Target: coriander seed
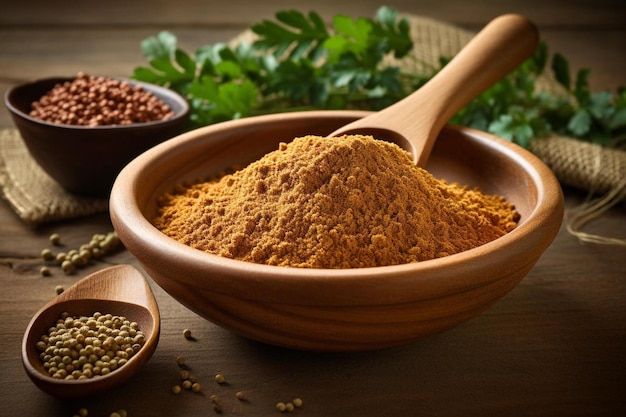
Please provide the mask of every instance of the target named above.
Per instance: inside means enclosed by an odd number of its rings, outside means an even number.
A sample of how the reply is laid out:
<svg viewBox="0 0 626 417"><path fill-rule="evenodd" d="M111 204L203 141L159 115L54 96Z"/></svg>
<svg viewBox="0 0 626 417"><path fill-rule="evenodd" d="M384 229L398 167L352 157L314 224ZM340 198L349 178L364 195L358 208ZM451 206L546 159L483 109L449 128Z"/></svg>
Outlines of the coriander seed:
<svg viewBox="0 0 626 417"><path fill-rule="evenodd" d="M183 336L188 339L190 339L192 337L191 330L187 329L184 329L183 332Z"/></svg>
<svg viewBox="0 0 626 417"><path fill-rule="evenodd" d="M40 269L40 274L45 277L50 276L51 274L50 269L46 266L42 266Z"/></svg>
<svg viewBox="0 0 626 417"><path fill-rule="evenodd" d="M124 365L131 356L140 349L142 345L114 337L106 334L116 334L121 326L133 327L133 323L123 317L96 313L91 317L73 317L64 312L54 325L49 328L47 334L42 335L36 345L43 367L53 378L64 379L84 379L91 378L97 375L106 375ZM137 330L138 335L142 332Z"/></svg>
<svg viewBox="0 0 626 417"><path fill-rule="evenodd" d="M121 246L121 242L115 231L105 234L93 235L90 242L82 245L77 249L72 249L66 252L60 252L54 255L50 249L42 249L42 257L46 260L55 260L61 267L64 272L69 275L75 271L75 269L84 267L90 263L92 259L99 259Z"/></svg>
<svg viewBox="0 0 626 417"><path fill-rule="evenodd" d="M215 375L215 382L217 382L219 384L223 384L225 382L225 378L223 374L222 374L219 373Z"/></svg>
<svg viewBox="0 0 626 417"><path fill-rule="evenodd" d="M67 259L61 263L61 267L64 272L69 273L73 271L74 269L74 265L71 260L67 260Z"/></svg>
<svg viewBox="0 0 626 417"><path fill-rule="evenodd" d="M177 356L176 361L179 366L184 366L185 364L185 357L181 356Z"/></svg>
<svg viewBox="0 0 626 417"><path fill-rule="evenodd" d="M42 250L41 255L43 259L47 261L55 259L55 255L53 253L49 248L46 248Z"/></svg>
<svg viewBox="0 0 626 417"><path fill-rule="evenodd" d="M201 385L197 382L196 382L192 384L191 388L193 392L200 392L201 390Z"/></svg>
<svg viewBox="0 0 626 417"><path fill-rule="evenodd" d="M276 409L281 412L284 412L286 409L286 404L282 402L278 402L276 405Z"/></svg>
<svg viewBox="0 0 626 417"><path fill-rule="evenodd" d="M54 233L49 236L49 240L51 244L55 245L59 245L61 243L61 239L59 234L58 233Z"/></svg>
<svg viewBox="0 0 626 417"><path fill-rule="evenodd" d="M57 285L55 288L55 290L57 294L58 295L59 295L64 292L64 287L60 285Z"/></svg>
<svg viewBox="0 0 626 417"><path fill-rule="evenodd" d="M181 386L179 385L174 385L172 388L172 392L175 394L180 394L182 390Z"/></svg>
<svg viewBox="0 0 626 417"><path fill-rule="evenodd" d="M295 407L301 407L303 404L303 402L301 398L294 398L292 402Z"/></svg>

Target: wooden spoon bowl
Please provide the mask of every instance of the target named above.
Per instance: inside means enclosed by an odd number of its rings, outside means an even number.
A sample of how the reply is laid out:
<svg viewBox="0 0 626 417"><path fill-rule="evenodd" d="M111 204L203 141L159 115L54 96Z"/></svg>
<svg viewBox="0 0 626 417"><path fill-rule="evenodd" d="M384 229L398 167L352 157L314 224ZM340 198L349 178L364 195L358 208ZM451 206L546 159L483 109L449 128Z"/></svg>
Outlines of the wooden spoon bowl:
<svg viewBox="0 0 626 417"><path fill-rule="evenodd" d="M25 332L22 345L22 358L24 367L31 380L43 391L54 396L66 398L87 396L105 391L126 381L140 370L148 361L156 349L160 331L160 316L157 304L149 285L141 273L131 265L120 265L103 269L84 278L46 304L33 316ZM137 322L145 338L145 343L139 351L129 359L127 363L105 375L82 380L68 380L52 378L43 366L36 345L42 335L47 334L49 328L54 325L65 311L71 316L90 316L96 312L107 313L125 317L131 321Z"/></svg>

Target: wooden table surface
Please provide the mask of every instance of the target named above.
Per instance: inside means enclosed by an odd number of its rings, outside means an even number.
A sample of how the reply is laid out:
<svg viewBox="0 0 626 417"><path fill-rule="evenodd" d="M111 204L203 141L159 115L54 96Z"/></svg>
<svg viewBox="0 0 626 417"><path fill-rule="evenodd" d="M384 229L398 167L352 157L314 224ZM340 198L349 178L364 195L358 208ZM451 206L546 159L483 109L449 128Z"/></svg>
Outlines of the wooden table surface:
<svg viewBox="0 0 626 417"><path fill-rule="evenodd" d="M55 295L55 285L69 286L78 279L109 264L136 263L134 257L124 250L69 277L55 270L52 277L41 277L39 255L53 232L59 232L68 248L80 245L96 233L108 232L112 228L107 214L31 228L23 224L4 201L0 206L0 416L71 416L81 407L89 408L89 416L106 416L120 408L126 409L129 416L214 416L210 395L219 395L224 415L257 416L280 415L274 404L300 397L305 403L294 416L626 416L626 248L581 243L564 229L521 284L488 311L451 331L403 347L364 353L323 354L286 350L242 339L194 315L153 284L162 315L162 333L159 347L149 364L128 384L95 398L61 401L42 393L28 380L20 362L20 342L31 315ZM135 66L144 63L138 43L165 28L174 32L186 50L219 41L226 41L254 23L283 9L318 10L326 19L339 12L353 16L372 16L380 4L367 0L301 2L257 1L206 2L189 0L148 2L110 0L105 2L65 1L16 1L3 5L0 14L0 91L23 81L53 75L72 75L80 71L98 75L129 76ZM496 15L511 11L525 14L536 22L552 51L561 51L575 67L590 67L594 91L626 84L626 3L621 0L521 0L449 1L405 0L386 3L401 11L431 17L476 31ZM625 205L621 203L587 228L591 232L626 237ZM170 387L180 381L175 357L185 355L191 371L203 385L202 393L171 394ZM585 192L565 189L567 211L585 201ZM0 108L0 128L13 127L5 107ZM228 384L218 385L212 380L216 373L224 373ZM190 342L181 335L184 328L191 329L196 340ZM247 401L236 400L236 391L244 391Z"/></svg>

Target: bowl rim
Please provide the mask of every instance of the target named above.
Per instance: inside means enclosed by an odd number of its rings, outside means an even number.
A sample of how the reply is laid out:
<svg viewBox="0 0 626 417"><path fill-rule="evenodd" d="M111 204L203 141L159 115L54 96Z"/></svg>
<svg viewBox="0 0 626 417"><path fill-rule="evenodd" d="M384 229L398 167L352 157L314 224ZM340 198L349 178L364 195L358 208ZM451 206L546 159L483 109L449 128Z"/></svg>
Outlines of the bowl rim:
<svg viewBox="0 0 626 417"><path fill-rule="evenodd" d="M54 83L55 84L73 80L77 77L59 77L49 77L36 79L28 82L13 86L6 91L4 95L4 102L9 111L22 118L28 121L53 128L62 129L90 130L99 131L97 130L118 129L127 130L172 123L187 117L190 111L190 106L186 99L177 92L165 87L159 85L122 77L105 77L116 80L127 82L135 86L139 86L153 94L161 100L165 97L167 100L175 102L181 108L169 119L135 123L124 125L120 124L112 125L101 125L95 126L73 125L49 122L33 117L19 109L13 102L13 96L23 89L40 84ZM46 90L42 95L47 93L50 90Z"/></svg>
<svg viewBox="0 0 626 417"><path fill-rule="evenodd" d="M560 186L552 171L533 154L519 146L490 134L467 127L448 125L444 128L465 132L488 147L497 149L522 166L532 179L537 189L537 202L522 222L512 231L493 241L466 251L440 258L415 263L350 269L323 269L290 267L259 264L228 258L203 252L175 240L160 232L144 215L133 192L141 187L136 180L143 175L149 175L152 164L158 164L162 157L181 143L200 139L218 130L228 128L234 124L241 125L269 122L277 118L284 120L301 116L324 118L339 113L361 117L370 112L343 110L317 110L304 112L256 116L203 127L180 135L160 144L138 156L124 168L115 181L110 198L110 213L113 224L125 245L144 254L150 252L160 266L166 266L168 258L181 259L188 268L198 274L202 273L203 266L210 265L213 271L211 281L220 283L212 286L215 292L220 292L229 285L227 277L237 275L243 284L257 285L259 281L271 287L289 280L298 279L299 285L316 285L322 283L340 288L357 281L364 285L380 285L382 279L387 279L434 280L441 278L436 272L441 269L460 268L468 272L484 270L484 265L496 253L520 265L510 248L523 243L529 235L536 234L538 225L547 225L549 220L559 220L548 229L543 229L543 233L556 235L562 219L563 198ZM444 282L438 282L438 288L444 287L459 290L478 287L496 279L478 277L470 282L461 277L451 276ZM182 284L194 284L195 276L182 274L175 279ZM277 298L272 301L285 303L291 301ZM541 252L552 242L552 235ZM399 297L413 301L415 297ZM384 295L379 302L386 303ZM139 262L147 266L138 255ZM416 278L416 273L424 275Z"/></svg>

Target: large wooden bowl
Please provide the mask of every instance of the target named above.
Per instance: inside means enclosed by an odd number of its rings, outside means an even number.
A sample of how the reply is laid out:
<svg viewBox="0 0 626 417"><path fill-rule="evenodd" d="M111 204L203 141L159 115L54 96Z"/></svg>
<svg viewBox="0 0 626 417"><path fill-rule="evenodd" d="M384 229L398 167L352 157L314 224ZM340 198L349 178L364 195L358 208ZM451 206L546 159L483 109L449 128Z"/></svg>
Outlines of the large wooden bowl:
<svg viewBox="0 0 626 417"><path fill-rule="evenodd" d="M482 312L514 288L530 270L558 232L563 217L563 204L560 186L551 171L532 154L515 145L485 133L467 128L448 126L441 133L426 168L437 177L479 187L485 192L503 194L521 212L521 222L515 230L497 240L462 253L423 262L396 266L335 270L290 268L255 264L211 255L182 244L161 233L150 222L157 210L157 198L182 182L222 171L233 165L250 163L277 148L279 143L307 134L324 135L342 125L369 113L352 111L321 111L270 115L222 123L186 133L148 150L125 167L115 182L110 199L110 211L114 226L124 244L136 257L153 280L185 306L211 321L243 336L279 346L318 351L358 351L395 346L450 329Z"/></svg>

